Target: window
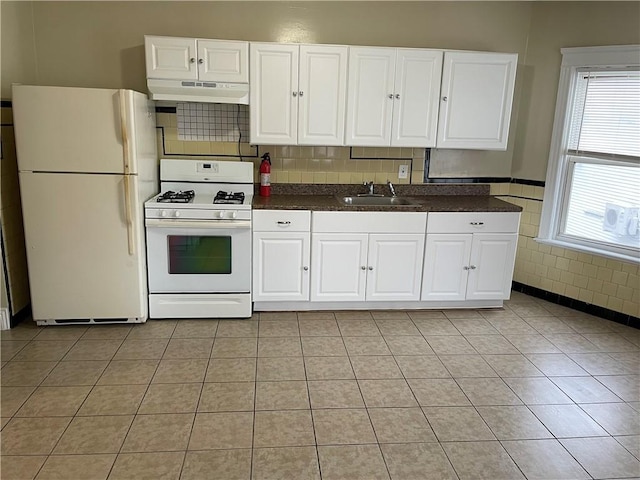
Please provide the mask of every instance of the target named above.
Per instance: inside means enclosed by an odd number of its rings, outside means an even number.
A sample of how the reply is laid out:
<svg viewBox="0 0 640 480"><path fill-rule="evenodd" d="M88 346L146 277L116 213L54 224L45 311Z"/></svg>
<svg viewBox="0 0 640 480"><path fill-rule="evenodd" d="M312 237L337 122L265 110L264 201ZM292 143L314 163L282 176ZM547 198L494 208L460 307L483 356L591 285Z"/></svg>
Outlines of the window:
<svg viewBox="0 0 640 480"><path fill-rule="evenodd" d="M640 263L640 46L623 46L562 49L563 58L540 229L538 241L545 243Z"/></svg>

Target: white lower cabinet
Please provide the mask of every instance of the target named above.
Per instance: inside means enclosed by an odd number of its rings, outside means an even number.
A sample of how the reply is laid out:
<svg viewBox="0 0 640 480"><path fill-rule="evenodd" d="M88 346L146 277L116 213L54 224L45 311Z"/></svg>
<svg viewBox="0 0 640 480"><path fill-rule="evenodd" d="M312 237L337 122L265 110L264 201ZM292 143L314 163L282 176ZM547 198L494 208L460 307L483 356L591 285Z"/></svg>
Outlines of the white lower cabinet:
<svg viewBox="0 0 640 480"><path fill-rule="evenodd" d="M424 246L426 213L409 213L319 212L314 214L314 227L312 235L312 275L311 300L331 302L342 301L419 301Z"/></svg>
<svg viewBox="0 0 640 480"><path fill-rule="evenodd" d="M310 235L309 229L310 223L310 212L306 211L254 211L253 254L253 287L252 296L254 301L309 301Z"/></svg>
<svg viewBox="0 0 640 480"><path fill-rule="evenodd" d="M332 234L314 234L312 242L312 263L313 289L311 295L311 301L364 301L365 297L368 234Z"/></svg>
<svg viewBox="0 0 640 480"><path fill-rule="evenodd" d="M520 214L510 212L486 213L438 212L430 213L422 212L352 212L265 210L253 210L253 285L252 296L259 310L349 308L350 304L360 308L412 308L481 306L486 307L500 306L510 295L515 258Z"/></svg>
<svg viewBox="0 0 640 480"><path fill-rule="evenodd" d="M516 252L519 213L430 213L427 233L421 301L503 300L509 298Z"/></svg>
<svg viewBox="0 0 640 480"><path fill-rule="evenodd" d="M429 234L426 241L423 282L421 300L446 300L457 301L466 299L468 271L469 259L471 250L472 234Z"/></svg>
<svg viewBox="0 0 640 480"><path fill-rule="evenodd" d="M368 264L366 294L366 300L373 301L380 301L403 300L412 301L419 300L422 269L423 252L425 239L424 234L370 234L368 245Z"/></svg>

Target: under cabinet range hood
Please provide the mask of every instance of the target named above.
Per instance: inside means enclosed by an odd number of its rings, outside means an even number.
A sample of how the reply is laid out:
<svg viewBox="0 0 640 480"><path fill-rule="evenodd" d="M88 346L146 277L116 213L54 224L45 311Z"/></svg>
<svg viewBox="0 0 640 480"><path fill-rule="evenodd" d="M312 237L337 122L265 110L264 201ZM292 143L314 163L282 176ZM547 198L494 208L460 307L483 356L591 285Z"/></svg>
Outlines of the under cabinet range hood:
<svg viewBox="0 0 640 480"><path fill-rule="evenodd" d="M249 105L249 83L232 83L192 80L153 79L149 78L147 84L150 96L153 100L160 101L198 102L211 103L242 104Z"/></svg>

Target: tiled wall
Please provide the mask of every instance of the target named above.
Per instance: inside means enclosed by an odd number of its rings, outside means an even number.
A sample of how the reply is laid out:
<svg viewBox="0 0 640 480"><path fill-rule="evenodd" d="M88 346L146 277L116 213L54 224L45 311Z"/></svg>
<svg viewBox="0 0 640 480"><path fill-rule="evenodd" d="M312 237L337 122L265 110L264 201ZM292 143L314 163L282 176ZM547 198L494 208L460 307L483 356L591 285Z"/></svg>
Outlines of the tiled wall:
<svg viewBox="0 0 640 480"><path fill-rule="evenodd" d="M520 231L514 276L515 281L547 291L636 317L640 317L640 265L542 244L535 241L539 228L544 187L513 184L491 184L491 194L522 207Z"/></svg>
<svg viewBox="0 0 640 480"><path fill-rule="evenodd" d="M179 134L177 113L157 113L160 155L174 157L183 155L187 157L201 156L205 158L226 158L238 161L239 149L244 159L254 161L255 182L259 179L258 170L260 158L265 152L269 152L272 160L271 181L275 183L325 183L358 184L368 180L383 184L388 180L398 184L423 183L425 149L399 148L324 147L282 146L252 146L247 143L230 142L210 141L182 141ZM408 166L408 177L404 179L397 178L400 165Z"/></svg>
<svg viewBox="0 0 640 480"><path fill-rule="evenodd" d="M17 313L29 304L30 300L27 268L20 200L12 114L10 107L2 107L0 111L1 137L1 159L2 165L0 170L1 192L0 208L2 233L4 244L5 263L8 274L8 289L11 299L12 315Z"/></svg>

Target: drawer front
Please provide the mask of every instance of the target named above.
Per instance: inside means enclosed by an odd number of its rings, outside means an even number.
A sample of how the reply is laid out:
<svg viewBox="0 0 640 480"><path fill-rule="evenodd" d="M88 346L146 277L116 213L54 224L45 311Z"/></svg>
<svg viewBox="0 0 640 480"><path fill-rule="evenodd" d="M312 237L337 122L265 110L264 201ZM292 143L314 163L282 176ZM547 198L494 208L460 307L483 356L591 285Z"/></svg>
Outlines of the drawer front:
<svg viewBox="0 0 640 480"><path fill-rule="evenodd" d="M311 211L289 210L253 210L253 222L252 220L253 231L279 232L284 231L289 231L306 232L310 231L311 215Z"/></svg>
<svg viewBox="0 0 640 480"><path fill-rule="evenodd" d="M424 234L428 215L424 212L337 212L313 211L313 233L400 233L404 234L415 233Z"/></svg>
<svg viewBox="0 0 640 480"><path fill-rule="evenodd" d="M472 212L457 213L437 212L428 214L427 233L517 233L519 228L520 212Z"/></svg>

